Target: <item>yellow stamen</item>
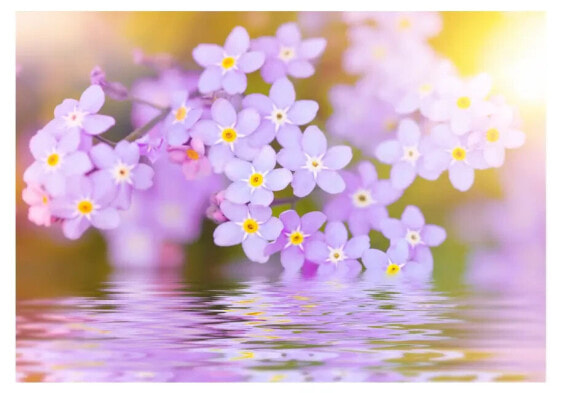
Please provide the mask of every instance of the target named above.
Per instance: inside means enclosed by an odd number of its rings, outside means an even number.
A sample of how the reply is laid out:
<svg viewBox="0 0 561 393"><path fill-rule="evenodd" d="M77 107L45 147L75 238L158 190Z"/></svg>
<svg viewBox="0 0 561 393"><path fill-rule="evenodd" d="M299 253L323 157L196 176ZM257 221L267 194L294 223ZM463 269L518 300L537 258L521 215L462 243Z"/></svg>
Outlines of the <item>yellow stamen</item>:
<svg viewBox="0 0 561 393"><path fill-rule="evenodd" d="M180 122L184 120L186 117L187 113L187 109L186 107L182 105L181 107L177 109L175 113L175 117L176 121Z"/></svg>
<svg viewBox="0 0 561 393"><path fill-rule="evenodd" d="M303 233L298 231L295 231L291 233L289 239L290 243L294 245L299 245L304 241L304 237Z"/></svg>
<svg viewBox="0 0 561 393"><path fill-rule="evenodd" d="M47 159L47 164L52 167L56 166L59 163L60 157L57 153L52 153L54 154L49 155Z"/></svg>
<svg viewBox="0 0 561 393"><path fill-rule="evenodd" d="M389 275L393 275L397 274L400 270L401 269L399 265L391 263L391 264L387 266L386 273Z"/></svg>
<svg viewBox="0 0 561 393"><path fill-rule="evenodd" d="M410 28L411 27L411 23L409 19L405 18L401 18L398 23L398 28L401 30L406 30Z"/></svg>
<svg viewBox="0 0 561 393"><path fill-rule="evenodd" d="M486 137L487 141L491 142L495 142L498 141L500 135L498 130L495 128L490 128L486 133Z"/></svg>
<svg viewBox="0 0 561 393"><path fill-rule="evenodd" d="M45 194L42 198L42 203L46 205L47 203L48 205L48 201L49 201L47 196Z"/></svg>
<svg viewBox="0 0 561 393"><path fill-rule="evenodd" d="M452 150L452 157L456 160L464 160L466 157L466 150L463 148L461 147L457 147Z"/></svg>
<svg viewBox="0 0 561 393"><path fill-rule="evenodd" d="M252 187L258 187L262 185L263 181L263 176L259 173L255 173L250 176L249 182Z"/></svg>
<svg viewBox="0 0 561 393"><path fill-rule="evenodd" d="M237 134L235 130L232 128L225 128L222 132L222 138L225 142L230 143L234 142L237 138Z"/></svg>
<svg viewBox="0 0 561 393"><path fill-rule="evenodd" d="M235 59L232 57L224 57L222 61L222 67L226 70L230 69L231 68L235 65Z"/></svg>
<svg viewBox="0 0 561 393"><path fill-rule="evenodd" d="M259 228L259 224L254 219L250 218L249 218L244 221L243 226L244 231L251 234L257 232Z"/></svg>
<svg viewBox="0 0 561 393"><path fill-rule="evenodd" d="M79 212L85 215L91 213L93 209L93 203L87 200L83 200L78 203L77 208Z"/></svg>
<svg viewBox="0 0 561 393"><path fill-rule="evenodd" d="M458 97L457 104L458 108L463 109L468 109L471 105L471 101L469 97L464 96L459 98Z"/></svg>

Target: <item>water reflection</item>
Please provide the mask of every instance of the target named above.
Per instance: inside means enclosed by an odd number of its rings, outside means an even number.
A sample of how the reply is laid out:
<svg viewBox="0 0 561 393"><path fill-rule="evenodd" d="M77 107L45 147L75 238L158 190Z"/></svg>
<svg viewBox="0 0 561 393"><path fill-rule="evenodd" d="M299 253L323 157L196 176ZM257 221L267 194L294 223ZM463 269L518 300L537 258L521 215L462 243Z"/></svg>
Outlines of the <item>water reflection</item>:
<svg viewBox="0 0 561 393"><path fill-rule="evenodd" d="M473 293L466 289L446 293L437 291L429 284L405 287L375 285L364 277L343 281L312 280L299 277L257 278L247 281L226 281L211 285L184 281L172 273L115 274L104 284L101 296L22 300L17 303L17 371L19 381L381 381L476 380L543 380L543 320L530 303L526 294Z"/></svg>

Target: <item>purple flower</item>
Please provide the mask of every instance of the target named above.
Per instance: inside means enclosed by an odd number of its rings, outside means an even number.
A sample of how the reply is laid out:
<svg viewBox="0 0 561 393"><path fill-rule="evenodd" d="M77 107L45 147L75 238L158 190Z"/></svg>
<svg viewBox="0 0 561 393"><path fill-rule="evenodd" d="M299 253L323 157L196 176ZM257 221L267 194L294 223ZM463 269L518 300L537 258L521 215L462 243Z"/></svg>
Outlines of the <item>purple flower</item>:
<svg viewBox="0 0 561 393"><path fill-rule="evenodd" d="M116 145L114 149L107 144L101 143L94 146L91 150L90 154L93 162L100 171L108 177L115 189L116 197L114 204L118 209L128 209L131 201L131 194L133 189L140 190L146 190L152 186L152 179L154 175L154 170L149 166L145 164L139 163L140 154L138 145L124 140Z"/></svg>
<svg viewBox="0 0 561 393"><path fill-rule="evenodd" d="M32 137L29 144L31 152L36 161L29 167L26 170L23 177L25 182L44 185L47 192L53 196L59 196L64 194L66 184L65 177L73 175L81 175L91 170L93 167L89 157L84 151L77 151L80 143L80 131L77 129L71 129L58 140L49 132L42 130Z"/></svg>
<svg viewBox="0 0 561 393"><path fill-rule="evenodd" d="M224 201L220 206L223 213L230 221L221 224L214 230L214 241L217 246L232 246L241 243L244 251L246 255L250 260L261 263L267 262L269 258L264 252L265 248L269 241L276 240L281 232L283 226L280 220L275 217L271 217L272 212L270 208L266 206L256 205L241 205L232 203L228 201Z"/></svg>
<svg viewBox="0 0 561 393"><path fill-rule="evenodd" d="M272 142L275 136L281 145L287 147L294 139L294 135L302 133L298 126L306 124L314 119L319 108L318 104L314 101L310 100L303 100L295 101L295 92L293 84L286 78L282 78L275 81L272 86L269 93L269 97L262 94L252 94L245 97L243 101L243 106L254 108L260 113L262 120L260 125L252 137L252 143L260 146Z"/></svg>
<svg viewBox="0 0 561 393"><path fill-rule="evenodd" d="M427 152L425 159L425 164L428 171L441 173L444 170L448 169L450 181L455 188L461 191L467 191L472 185L474 181L474 169L483 169L487 167L481 150L475 149L472 145L468 144L467 136L461 138L451 132L449 126L445 124L440 124L432 129L431 134L431 139L437 147Z"/></svg>
<svg viewBox="0 0 561 393"><path fill-rule="evenodd" d="M56 107L54 112L55 118L44 128L58 137L69 131L74 130L81 130L90 135L97 135L106 131L116 123L113 117L97 114L105 102L105 96L102 88L98 85L91 85L82 94L79 101L72 99L66 99Z"/></svg>
<svg viewBox="0 0 561 393"><path fill-rule="evenodd" d="M115 196L115 189L110 179L101 171L97 171L88 176L72 176L67 178L66 191L65 195L61 197L53 199L51 206L51 211L54 216L64 219L63 226L63 232L66 237L70 239L77 239L91 226L102 230L115 229L119 224L120 219L117 209L110 206Z"/></svg>
<svg viewBox="0 0 561 393"><path fill-rule="evenodd" d="M440 174L440 170L428 171L424 163L424 155L431 149L431 144L427 138L422 138L421 132L417 123L410 119L404 119L400 122L396 139L385 141L378 145L375 152L376 157L384 163L392 165L390 177L392 185L398 189L404 189L410 186L414 180L417 174L429 180L436 180Z"/></svg>
<svg viewBox="0 0 561 393"><path fill-rule="evenodd" d="M371 229L380 230L380 221L388 217L386 206L394 202L402 195L402 191L393 187L389 180L379 180L377 174L375 166L371 163L367 161L363 161L357 165L356 172L342 171L342 175L346 185L344 193L338 195L329 202L324 209L327 216L330 221L346 221L352 234L356 236L368 234Z"/></svg>
<svg viewBox="0 0 561 393"><path fill-rule="evenodd" d="M327 41L323 38L314 38L302 40L301 35L296 23L287 23L280 26L276 33L276 37L263 37L253 40L251 48L262 51L266 54L265 63L260 71L263 78L267 83L271 83L287 75L297 78L307 78L314 74L314 67L311 62L320 56L325 49Z"/></svg>
<svg viewBox="0 0 561 393"><path fill-rule="evenodd" d="M195 101L189 101L189 95L188 91L181 91L173 94L170 113L166 119L163 133L166 140L170 145L181 145L187 142L189 138L189 134L188 132L191 128L200 118L203 112L201 108L195 108Z"/></svg>
<svg viewBox="0 0 561 393"><path fill-rule="evenodd" d="M317 232L324 223L327 217L321 212L316 211L305 214L300 218L294 210L289 210L281 213L279 217L284 226L282 232L276 241L268 245L265 249L265 254L268 255L281 251L281 262L285 269L291 271L298 271L303 266L305 259L305 253L307 246L310 242L321 238L321 233Z"/></svg>
<svg viewBox="0 0 561 393"><path fill-rule="evenodd" d="M327 224L325 230L325 240L315 240L310 242L305 252L306 258L319 264L318 274L340 274L344 275L357 273L363 268L357 259L361 257L365 250L370 247L370 238L366 235L357 236L348 240L348 233L343 223L334 221Z"/></svg>
<svg viewBox="0 0 561 393"><path fill-rule="evenodd" d="M407 245L409 249L409 256L413 259L424 263L426 258L432 261L432 257L429 247L434 247L439 245L446 239L446 232L442 227L434 225L426 224L422 212L415 206L409 205L404 210L401 217L401 220L390 218L381 221L381 229L384 236L389 239L391 245L397 245L401 243Z"/></svg>
<svg viewBox="0 0 561 393"><path fill-rule="evenodd" d="M244 92L247 86L247 78L245 74L253 72L260 68L263 64L265 59L264 53L257 51L248 51L250 43L250 38L247 32L243 27L237 26L232 31L227 38L223 47L215 44L200 44L193 51L193 57L198 64L205 68L199 79L198 86L200 92L206 94L223 88L227 93L232 95Z"/></svg>
<svg viewBox="0 0 561 393"><path fill-rule="evenodd" d="M347 165L352 158L352 151L350 147L341 145L332 147L327 150L327 141L325 136L317 126L308 126L301 138L296 137L288 148L283 148L279 153L277 159L282 166L295 172L292 182L292 186L294 190L294 195L300 197L304 197L311 193L316 184L327 193L334 194L342 192L345 188L345 184L342 178L336 171L341 169Z"/></svg>
<svg viewBox="0 0 561 393"><path fill-rule="evenodd" d="M222 98L215 101L211 108L211 115L213 120L200 120L193 128L193 135L202 138L205 144L211 146L209 152L209 158L214 168L215 172L220 173L224 170L225 165L235 156L247 160L253 159L260 149L250 146L247 136L254 132L259 125L260 119L258 112L254 109L250 108L244 109L238 113L230 102Z"/></svg>
<svg viewBox="0 0 561 393"><path fill-rule="evenodd" d="M417 259L409 259L409 251L406 243L399 243L390 247L386 253L376 249L369 249L364 252L362 256L362 261L366 269L365 275L368 279L372 279L378 281L399 281L403 280L412 281L422 281L430 279L433 266L432 258L428 249L420 250L417 253Z"/></svg>
<svg viewBox="0 0 561 393"><path fill-rule="evenodd" d="M275 152L271 146L265 145L255 158L252 163L235 158L229 161L225 168L225 175L234 182L226 189L225 194L226 199L232 202L242 204L250 202L257 205L263 205L267 206L271 204L274 198L273 191L279 191L287 187L292 179L292 174L288 169L282 168L274 169L276 164L276 156Z"/></svg>
<svg viewBox="0 0 561 393"><path fill-rule="evenodd" d="M128 99L128 89L122 84L118 82L111 82L107 81L105 71L98 66L93 68L90 74L90 83L93 85L97 85L101 86L105 93L110 97L116 100L122 101Z"/></svg>
<svg viewBox="0 0 561 393"><path fill-rule="evenodd" d="M212 173L212 168L209 160L205 153L205 147L203 141L195 136L187 145L183 146L169 147L168 150L170 160L181 165L183 173L187 180L199 179L207 176Z"/></svg>

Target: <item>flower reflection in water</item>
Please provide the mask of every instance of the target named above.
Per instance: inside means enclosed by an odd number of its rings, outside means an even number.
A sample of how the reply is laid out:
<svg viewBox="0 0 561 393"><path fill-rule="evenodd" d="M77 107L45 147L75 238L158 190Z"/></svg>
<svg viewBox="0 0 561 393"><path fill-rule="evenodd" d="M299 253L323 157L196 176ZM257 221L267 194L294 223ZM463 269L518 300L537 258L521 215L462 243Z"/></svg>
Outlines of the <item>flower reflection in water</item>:
<svg viewBox="0 0 561 393"><path fill-rule="evenodd" d="M17 377L22 381L314 381L413 381L436 380L541 380L539 357L529 355L544 347L543 338L531 335L539 321L530 303L517 303L516 296L474 294L465 289L445 293L437 291L428 283L405 288L396 285L378 286L363 277L345 281L329 281L290 276L256 278L250 281L225 281L211 285L180 280L180 275L155 273L133 276L118 272L104 284L101 296L22 300L18 302L17 331ZM516 347L516 353L507 356Z"/></svg>

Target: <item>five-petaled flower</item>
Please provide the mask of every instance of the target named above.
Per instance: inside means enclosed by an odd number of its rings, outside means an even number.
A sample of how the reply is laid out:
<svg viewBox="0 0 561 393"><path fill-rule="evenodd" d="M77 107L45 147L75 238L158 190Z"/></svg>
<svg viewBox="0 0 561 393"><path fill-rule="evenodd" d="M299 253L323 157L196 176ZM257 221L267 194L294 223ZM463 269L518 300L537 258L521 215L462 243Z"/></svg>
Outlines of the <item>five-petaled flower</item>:
<svg viewBox="0 0 561 393"><path fill-rule="evenodd" d="M263 65L265 58L265 54L260 51L249 51L250 42L250 38L247 32L243 27L237 26L232 31L227 38L223 47L215 44L199 44L193 51L193 57L198 64L205 68L199 79L198 86L200 92L206 94L223 88L227 93L232 95L245 92L247 85L247 78L245 74L253 72L257 70Z"/></svg>
<svg viewBox="0 0 561 393"><path fill-rule="evenodd" d="M173 145L181 145L187 142L190 136L189 131L194 124L199 120L203 112L201 108L198 108L196 102L189 100L189 95L187 91L181 91L175 93L172 98L171 109L169 114L166 119L163 133L168 144Z"/></svg>
<svg viewBox="0 0 561 393"><path fill-rule="evenodd" d="M282 149L278 155L278 161L282 166L295 172L291 183L296 196L304 197L311 193L316 184L327 193L334 194L342 192L345 188L345 183L337 171L346 166L352 158L352 151L350 147L342 145L327 148L327 141L325 136L317 126L308 126L301 137L295 136L289 147Z"/></svg>

